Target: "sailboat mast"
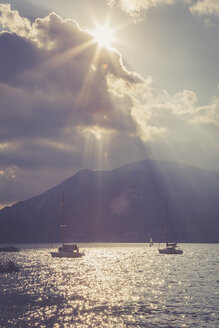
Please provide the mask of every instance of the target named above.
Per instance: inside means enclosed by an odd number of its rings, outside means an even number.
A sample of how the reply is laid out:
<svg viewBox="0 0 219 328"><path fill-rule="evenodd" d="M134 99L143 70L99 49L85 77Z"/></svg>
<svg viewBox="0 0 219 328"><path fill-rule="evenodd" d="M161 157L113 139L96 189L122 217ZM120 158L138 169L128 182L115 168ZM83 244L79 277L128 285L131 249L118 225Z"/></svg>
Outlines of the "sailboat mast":
<svg viewBox="0 0 219 328"><path fill-rule="evenodd" d="M166 220L165 225L166 239L166 246L168 243L168 235L167 222L167 198L166 201Z"/></svg>
<svg viewBox="0 0 219 328"><path fill-rule="evenodd" d="M62 210L62 222L61 226L62 230L62 243L64 244L65 237L64 232L65 223L64 220L64 192L62 195L62 204L61 202Z"/></svg>

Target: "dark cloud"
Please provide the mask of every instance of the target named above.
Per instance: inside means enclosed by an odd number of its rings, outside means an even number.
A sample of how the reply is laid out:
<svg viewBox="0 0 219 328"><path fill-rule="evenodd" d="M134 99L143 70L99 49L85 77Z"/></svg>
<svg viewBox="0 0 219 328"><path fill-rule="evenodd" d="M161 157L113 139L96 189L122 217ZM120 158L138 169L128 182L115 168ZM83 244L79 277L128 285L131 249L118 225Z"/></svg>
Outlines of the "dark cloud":
<svg viewBox="0 0 219 328"><path fill-rule="evenodd" d="M16 76L31 68L36 64L37 60L37 53L36 49L33 44L29 42L25 39L20 37L14 33L2 33L0 36L0 81L7 84L14 84L16 80Z"/></svg>

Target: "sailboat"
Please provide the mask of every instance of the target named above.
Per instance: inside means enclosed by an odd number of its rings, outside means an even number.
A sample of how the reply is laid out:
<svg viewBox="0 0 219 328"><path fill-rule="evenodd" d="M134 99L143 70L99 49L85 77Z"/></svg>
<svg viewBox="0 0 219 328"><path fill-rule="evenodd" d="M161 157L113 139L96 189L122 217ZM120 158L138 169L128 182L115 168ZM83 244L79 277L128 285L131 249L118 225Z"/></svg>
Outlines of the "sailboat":
<svg viewBox="0 0 219 328"><path fill-rule="evenodd" d="M79 251L79 246L75 244L65 244L65 232L64 230L66 226L65 224L64 215L64 195L63 193L62 202L62 223L60 227L61 227L62 231L62 246L59 247L57 252L50 252L52 256L52 257L65 258L79 258L85 255L84 253L80 252Z"/></svg>
<svg viewBox="0 0 219 328"><path fill-rule="evenodd" d="M166 217L165 224L166 240L166 247L161 249L159 247L158 249L160 254L183 254L183 252L178 246L176 242L168 242L168 234L167 217L167 199L166 202Z"/></svg>

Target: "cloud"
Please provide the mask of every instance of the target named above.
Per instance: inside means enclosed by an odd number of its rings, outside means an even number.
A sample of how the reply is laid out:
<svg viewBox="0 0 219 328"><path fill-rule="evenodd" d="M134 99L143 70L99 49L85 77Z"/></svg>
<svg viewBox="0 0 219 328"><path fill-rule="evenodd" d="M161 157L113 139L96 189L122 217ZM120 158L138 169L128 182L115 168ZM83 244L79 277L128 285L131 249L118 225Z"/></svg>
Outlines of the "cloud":
<svg viewBox="0 0 219 328"><path fill-rule="evenodd" d="M110 6L114 7L118 7L123 11L129 15L135 20L141 19L140 18L143 12L144 12L150 8L155 7L161 4L172 4L177 0L108 0L107 3Z"/></svg>
<svg viewBox="0 0 219 328"><path fill-rule="evenodd" d="M210 105L199 107L196 94L190 90L184 90L171 96L166 90L155 89L151 77L145 79L137 73L128 70L120 53L115 49L100 48L94 41L93 37L88 31L81 29L78 23L72 20L65 20L53 13L43 18L38 18L32 23L27 19L22 17L8 5L0 4L0 23L2 27L0 34L0 116L0 186L1 202L12 202L43 191L75 173L80 168L99 168L110 169L138 159L142 159L155 153L169 157L168 147L171 139L171 152L179 153L179 144L184 146L184 135L186 130L188 140L194 129L207 124L215 127L218 123L218 101L216 97ZM144 2L138 2L137 12L142 7L146 8ZM186 149L180 154L179 158L185 158ZM154 5L159 2L152 1L146 3Z"/></svg>
<svg viewBox="0 0 219 328"><path fill-rule="evenodd" d="M130 16L134 22L142 21L141 20L143 16L146 11L153 7L156 7L160 5L172 5L177 4L178 0L107 0L107 4L112 7L117 7ZM207 15L219 15L219 4L218 0L181 0L181 4L183 3L188 6L189 9L192 14Z"/></svg>
<svg viewBox="0 0 219 328"><path fill-rule="evenodd" d="M77 169L84 166L94 168L101 167L100 158L111 158L112 148L110 138L115 139L118 134L123 142L134 139L137 125L131 116L132 98L127 95L121 97L111 93L107 75L123 81L128 86L144 83L144 81L137 73L128 71L124 65L120 53L114 49L99 48L89 32L80 28L77 22L70 20L64 20L53 12L44 18L38 18L32 23L27 19L19 16L17 11L11 10L10 6L0 4L0 22L2 29L0 36L0 95L1 99L0 110L0 166L2 183L0 189L2 195L6 185L15 185L14 190L23 189L19 186L24 185L24 189L29 188L29 183L23 182L30 178L30 171L33 176L33 184L41 177L44 188L55 178L55 182L59 178L70 175ZM13 201L13 196L5 192L6 201ZM48 170L53 172L49 180L48 176ZM22 192L20 198L28 193ZM104 143L104 149L99 147ZM37 171L39 176L34 178ZM39 182L36 184L40 190Z"/></svg>
<svg viewBox="0 0 219 328"><path fill-rule="evenodd" d="M185 128L191 132L195 124L200 127L208 123L213 128L219 125L219 99L216 95L209 104L202 106L198 106L198 98L194 91L188 90L184 90L171 95L165 90L157 89L153 87L150 79L147 80L139 85L132 85L127 91L126 84L119 80L111 81L111 90L118 95L129 95L132 101L131 114L133 118L137 123L138 130L134 133L144 142L147 143L147 142L164 138L169 134L170 130L174 131L175 135L177 132L183 140L183 131Z"/></svg>
<svg viewBox="0 0 219 328"><path fill-rule="evenodd" d="M196 114L192 120L192 123L197 124L208 124L217 127L219 126L219 97L215 102L205 106L201 106L196 109L197 115Z"/></svg>
<svg viewBox="0 0 219 328"><path fill-rule="evenodd" d="M25 37L23 31L19 30L20 24L14 24L13 18L5 19L12 16L19 20L18 12L10 11L7 4L2 11L2 20L9 31L0 33L0 45L3 50L0 55L0 92L2 96L2 109L4 116L2 122L2 138L18 138L20 134L36 137L37 131L41 137L52 137L59 132L68 125L73 126L84 125L95 125L107 127L113 129L118 125L116 121L118 116L109 93L106 76L110 74L131 84L139 83L143 81L137 74L128 71L123 64L121 56L116 50L101 49L97 56L97 47L91 35L86 31L81 30L76 22L69 20L63 20L53 13L43 19L37 19L31 26L26 19L20 18L28 27ZM9 131L4 131L7 124Z"/></svg>
<svg viewBox="0 0 219 328"><path fill-rule="evenodd" d="M30 34L31 30L31 24L29 20L20 16L17 10L11 10L10 4L1 4L0 2L0 24L1 24L3 28L9 29L12 33L15 32L19 31L19 35L24 36Z"/></svg>
<svg viewBox="0 0 219 328"><path fill-rule="evenodd" d="M190 11L194 14L205 15L219 15L219 4L218 0L204 0L200 1L200 0L198 1L190 7Z"/></svg>

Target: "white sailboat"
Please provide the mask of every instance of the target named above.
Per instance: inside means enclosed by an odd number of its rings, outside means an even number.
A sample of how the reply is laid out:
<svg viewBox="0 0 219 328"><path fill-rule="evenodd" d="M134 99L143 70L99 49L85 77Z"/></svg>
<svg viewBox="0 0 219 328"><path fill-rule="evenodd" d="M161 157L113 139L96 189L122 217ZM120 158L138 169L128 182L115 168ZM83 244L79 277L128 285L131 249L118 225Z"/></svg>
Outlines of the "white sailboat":
<svg viewBox="0 0 219 328"><path fill-rule="evenodd" d="M65 232L64 230L66 226L65 224L64 217L64 196L63 194L62 201L62 223L60 227L61 227L62 231L62 246L59 247L57 252L50 252L52 256L52 257L65 258L79 258L85 255L85 253L81 252L79 252L79 246L75 244L65 244Z"/></svg>
<svg viewBox="0 0 219 328"><path fill-rule="evenodd" d="M166 212L165 227L166 243L166 247L161 249L162 248L158 247L159 253L162 254L183 254L183 252L178 246L176 242L168 242L168 233L167 216L167 199L166 201ZM160 244L159 245L160 247Z"/></svg>

